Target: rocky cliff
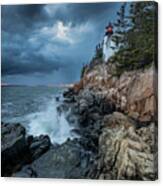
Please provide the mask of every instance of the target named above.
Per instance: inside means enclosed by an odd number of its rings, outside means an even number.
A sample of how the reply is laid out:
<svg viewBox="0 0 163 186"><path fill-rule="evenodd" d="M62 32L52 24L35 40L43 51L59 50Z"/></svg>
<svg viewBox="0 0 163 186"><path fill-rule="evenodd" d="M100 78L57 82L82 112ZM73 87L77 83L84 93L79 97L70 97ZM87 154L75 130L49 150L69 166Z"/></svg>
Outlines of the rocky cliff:
<svg viewBox="0 0 163 186"><path fill-rule="evenodd" d="M115 68L114 64L105 64L101 63L96 65L91 69L87 68L85 71L84 75L80 82L74 86L75 90L79 92L83 89L86 89L94 91L101 96L105 97L106 101L111 103L115 105L116 109L142 122L147 122L152 120L156 120L157 105L156 104L157 100L156 96L157 76L154 66L143 70L138 70L125 72L119 76L115 76L114 72Z"/></svg>
<svg viewBox="0 0 163 186"><path fill-rule="evenodd" d="M157 178L157 73L154 65L144 69L123 72L120 76L115 75L116 68L114 64L94 61L93 64L88 65L84 70L83 75L79 83L75 84L71 91L75 94L67 94L74 102L76 106L76 112L78 107L79 119L79 123L86 128L90 128L90 141L94 142L95 147L90 147L96 149L96 157L94 163L94 167L88 172L88 177L102 179L120 179L143 180L153 180Z"/></svg>
<svg viewBox="0 0 163 186"><path fill-rule="evenodd" d="M116 67L114 63L104 63L100 60L95 59L84 68L81 80L63 94L64 98L63 102L58 108L58 113L69 110L69 114L66 119L74 126L73 133L77 134L78 137L74 139L69 139L64 143L60 145L51 144L48 136L41 135L40 137L27 136L25 129L19 124L11 125L2 123L2 176L27 177L64 178L110 179L121 180L127 179L132 180L153 180L157 179L157 72L154 65L144 69L123 72L120 76L116 74Z"/></svg>

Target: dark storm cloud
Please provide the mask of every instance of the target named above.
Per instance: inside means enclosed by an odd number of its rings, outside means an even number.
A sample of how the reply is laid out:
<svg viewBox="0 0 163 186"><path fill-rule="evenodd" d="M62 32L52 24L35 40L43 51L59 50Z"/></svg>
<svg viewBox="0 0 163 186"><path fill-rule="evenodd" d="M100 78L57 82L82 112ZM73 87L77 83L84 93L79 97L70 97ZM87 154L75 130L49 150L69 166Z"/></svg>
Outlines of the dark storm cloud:
<svg viewBox="0 0 163 186"><path fill-rule="evenodd" d="M15 32L29 31L29 29L35 25L35 23L37 24L43 20L46 19L46 14L43 9L43 7L46 5L2 5L1 16L2 14L2 21L1 19L2 25L2 29L8 32L12 32L17 31Z"/></svg>
<svg viewBox="0 0 163 186"><path fill-rule="evenodd" d="M119 3L82 3L77 4L52 4L44 5L46 4L38 5L3 5L1 9L2 37L2 76L5 77L9 75L11 76L22 75L29 76L31 79L35 74L40 73L46 75L54 72L59 76L66 81L79 78L82 64L90 60L93 53L95 46L100 40L103 35L105 24L110 20L114 20L117 10L120 5ZM58 74L60 72L66 74ZM57 77L58 81L59 83L59 78Z"/></svg>
<svg viewBox="0 0 163 186"><path fill-rule="evenodd" d="M24 74L24 75L29 74L29 75L32 73L50 73L54 71L54 70L58 70L61 65L56 62L58 61L53 61L49 59L48 58L48 62L43 56L30 55L27 59L23 59L23 60L27 60L23 62L19 55L16 53L15 52L13 59L8 58L10 57L2 58L2 61L5 61L5 63L2 63L2 75L7 75ZM21 63L20 61L21 59Z"/></svg>
<svg viewBox="0 0 163 186"><path fill-rule="evenodd" d="M39 5L33 4L35 5L3 5L2 8L2 23L3 29L6 29L7 31L11 31L18 28L23 29L26 27L28 29L29 27L36 26L51 24L59 20L66 22L64 23L71 21L74 25L79 24L86 21L95 21L100 23L102 21L101 19L103 15L103 19L106 13L108 14L108 19L109 17L109 13L111 14L117 6L117 3L113 3L112 2L108 3L84 3L62 4L51 4L47 5L43 4ZM45 10L48 10L49 9L49 13Z"/></svg>
<svg viewBox="0 0 163 186"><path fill-rule="evenodd" d="M69 21L73 22L74 25L83 23L81 22L90 21L95 21L99 23L103 20L101 20L102 16L104 19L105 14L108 13L108 19L109 17L109 13L111 14L117 6L118 4L110 2L111 3L85 3L63 4L59 4L55 10L55 5L47 5L51 11L50 12L52 19L59 19L65 22ZM46 7L47 6L43 7L46 8ZM54 7L54 12L53 10ZM62 11L63 10L65 11Z"/></svg>

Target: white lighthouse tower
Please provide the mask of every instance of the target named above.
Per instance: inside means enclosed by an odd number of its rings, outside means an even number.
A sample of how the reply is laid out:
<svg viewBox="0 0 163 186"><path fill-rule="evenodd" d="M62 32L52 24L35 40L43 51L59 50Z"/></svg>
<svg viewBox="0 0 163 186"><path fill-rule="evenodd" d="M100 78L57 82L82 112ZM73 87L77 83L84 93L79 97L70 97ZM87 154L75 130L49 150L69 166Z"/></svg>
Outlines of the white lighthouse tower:
<svg viewBox="0 0 163 186"><path fill-rule="evenodd" d="M104 62L107 62L110 56L112 56L114 52L112 48L113 44L112 39L113 31L113 27L111 23L109 23L107 27L104 29L106 29L105 31L105 35L103 41L103 58Z"/></svg>
<svg viewBox="0 0 163 186"><path fill-rule="evenodd" d="M114 52L112 48L113 42L112 44L111 37L106 36L104 37L103 46L103 58L104 62L107 62L109 58L110 57L111 57Z"/></svg>

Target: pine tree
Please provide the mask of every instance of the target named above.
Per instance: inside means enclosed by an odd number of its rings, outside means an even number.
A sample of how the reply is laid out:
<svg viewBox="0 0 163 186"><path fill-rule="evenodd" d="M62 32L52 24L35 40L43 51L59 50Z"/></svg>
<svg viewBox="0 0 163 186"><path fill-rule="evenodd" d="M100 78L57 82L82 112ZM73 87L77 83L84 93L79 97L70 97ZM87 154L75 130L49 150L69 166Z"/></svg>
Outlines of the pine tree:
<svg viewBox="0 0 163 186"><path fill-rule="evenodd" d="M139 58L139 61L137 61L137 65L139 66L144 65L150 63L155 59L153 59L155 44L155 26L156 18L155 14L156 10L156 4L153 2L133 2L130 7L130 17L129 17L132 27L128 32L128 43L129 47L136 51Z"/></svg>
<svg viewBox="0 0 163 186"><path fill-rule="evenodd" d="M123 3L121 7L120 6L120 10L117 13L118 18L116 22L114 23L115 31L114 36L113 34L112 40L115 44L116 45L116 49L118 49L123 48L126 44L127 39L126 37L126 33L128 25L128 21L127 21L125 13L126 11L126 3Z"/></svg>
<svg viewBox="0 0 163 186"><path fill-rule="evenodd" d="M156 17L157 9L157 4L154 2L147 1L149 2L134 2L130 4L129 12L127 13L130 15L125 15L125 6L127 6L123 4L120 9L120 11L116 14L118 14L118 18L116 24L115 22L116 31L112 41L116 42L118 50L113 57L115 60L119 69L124 70L128 69L130 70L139 68L143 68L154 62L154 59L156 55L157 57L156 51L157 53L156 46L156 42L155 42L157 34L156 32L157 22L157 15Z"/></svg>

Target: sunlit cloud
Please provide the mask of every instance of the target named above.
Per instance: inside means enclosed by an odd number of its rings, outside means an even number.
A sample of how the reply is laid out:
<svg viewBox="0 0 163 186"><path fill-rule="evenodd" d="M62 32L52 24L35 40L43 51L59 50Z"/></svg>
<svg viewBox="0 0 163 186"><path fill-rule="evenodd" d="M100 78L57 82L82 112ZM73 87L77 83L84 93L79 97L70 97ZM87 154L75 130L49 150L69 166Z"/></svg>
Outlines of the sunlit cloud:
<svg viewBox="0 0 163 186"><path fill-rule="evenodd" d="M119 4L113 3L99 3L101 4L81 3L65 4L32 5L22 5L2 6L2 79L8 82L27 83L27 81L34 84L38 82L35 78L35 74L41 74L39 82L60 82L60 80L67 82L77 81L80 77L80 72L84 63L88 63L94 55L96 45L102 40L104 32L105 25L108 21L108 19L114 19L116 14L115 10ZM19 75L23 76L25 78L19 78ZM48 73L49 78L46 77ZM10 76L10 78L6 77Z"/></svg>

